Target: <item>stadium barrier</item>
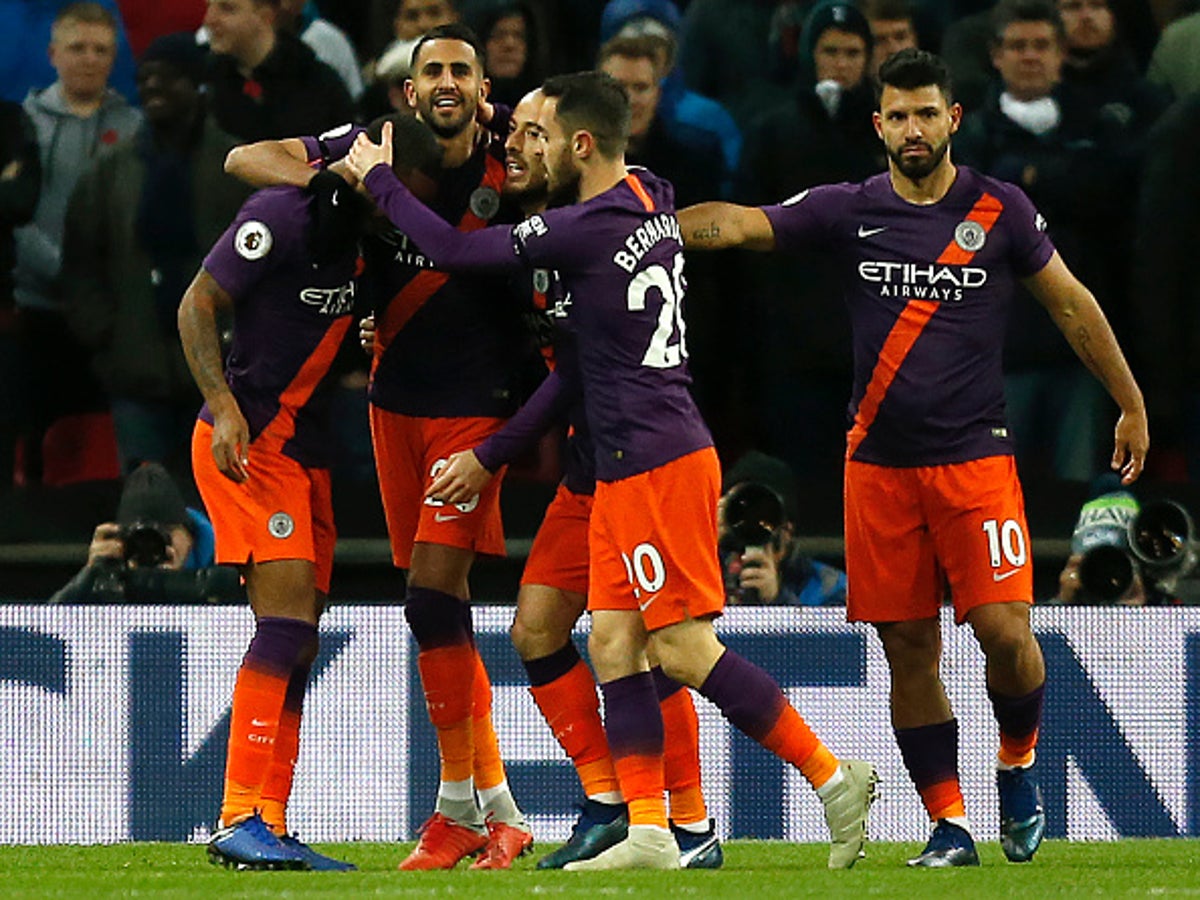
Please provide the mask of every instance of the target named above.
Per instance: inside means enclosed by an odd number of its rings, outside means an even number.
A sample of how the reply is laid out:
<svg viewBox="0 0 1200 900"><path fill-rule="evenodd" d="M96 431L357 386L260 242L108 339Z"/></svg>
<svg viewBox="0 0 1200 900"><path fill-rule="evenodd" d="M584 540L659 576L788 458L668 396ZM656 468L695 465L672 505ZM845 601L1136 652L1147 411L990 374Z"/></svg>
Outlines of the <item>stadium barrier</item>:
<svg viewBox="0 0 1200 900"><path fill-rule="evenodd" d="M201 840L218 810L233 679L253 627L247 610L234 608L0 606L0 787L0 843L91 843L133 840ZM1091 840L1135 836L1200 836L1200 609L1034 609L1034 620L1050 676L1038 763L1052 837ZM422 705L414 648L399 607L343 607L331 609L322 621L322 646L309 692L290 822L306 839L322 841L411 839L432 807L438 776L433 733ZM887 707L888 676L878 641L869 628L844 624L839 609L733 609L718 624L728 644L769 670L836 754L875 760L883 780L870 831L876 840L923 840L928 826L892 739ZM825 832L819 804L800 777L728 727L708 702L698 698L705 794L721 835L822 842ZM528 695L523 671L507 639L512 608L480 606L475 613L479 645L493 677L495 718L514 791L542 842L566 837L579 784ZM967 628L955 628L948 615L943 621L946 650L943 672L961 726L961 759L968 813L983 840L997 837L993 761L998 739L984 688L982 658Z"/></svg>

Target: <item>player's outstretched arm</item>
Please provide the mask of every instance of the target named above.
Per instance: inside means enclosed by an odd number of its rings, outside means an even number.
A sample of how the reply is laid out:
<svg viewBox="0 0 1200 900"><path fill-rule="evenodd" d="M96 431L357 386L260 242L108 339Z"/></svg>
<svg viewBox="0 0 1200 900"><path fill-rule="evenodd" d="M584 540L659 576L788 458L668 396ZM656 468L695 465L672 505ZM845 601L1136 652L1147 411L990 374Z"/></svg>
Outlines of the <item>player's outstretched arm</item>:
<svg viewBox="0 0 1200 900"><path fill-rule="evenodd" d="M1143 397L1103 311L1092 294L1070 271L1057 252L1039 272L1025 280L1025 284L1046 308L1080 359L1104 386L1122 411L1115 428L1115 444L1111 467L1121 473L1123 484L1131 484L1141 474L1149 446L1148 421Z"/></svg>
<svg viewBox="0 0 1200 900"><path fill-rule="evenodd" d="M280 185L291 185L302 188L306 187L318 170L309 165L306 146L298 137L279 140L266 140L234 147L227 154L224 165L225 172L257 188Z"/></svg>
<svg viewBox="0 0 1200 900"><path fill-rule="evenodd" d="M390 122L383 125L381 144L375 144L364 134L359 134L346 158L349 169L365 186L382 213L424 252L439 270L449 272L519 270L524 264L513 250L512 229L506 226L493 226L470 232L460 232L421 203L396 176L392 168L393 152L392 138L393 129Z"/></svg>
<svg viewBox="0 0 1200 900"><path fill-rule="evenodd" d="M773 228L765 213L759 207L749 207L723 202L712 201L694 205L676 212L686 248L690 250L714 250L738 247L759 251L769 251L775 248L775 237Z"/></svg>
<svg viewBox="0 0 1200 900"><path fill-rule="evenodd" d="M185 356L194 379L214 417L213 456L219 470L227 477L239 483L248 479L248 462L249 428L225 379L220 349L216 311L233 307L233 300L202 267L184 294L178 312L178 325Z"/></svg>

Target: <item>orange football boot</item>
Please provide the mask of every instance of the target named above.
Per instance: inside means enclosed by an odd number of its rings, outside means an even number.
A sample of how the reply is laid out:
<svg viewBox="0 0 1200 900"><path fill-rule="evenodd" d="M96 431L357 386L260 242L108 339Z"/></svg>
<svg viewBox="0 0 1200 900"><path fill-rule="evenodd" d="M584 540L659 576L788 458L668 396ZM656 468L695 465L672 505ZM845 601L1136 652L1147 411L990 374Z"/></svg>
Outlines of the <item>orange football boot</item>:
<svg viewBox="0 0 1200 900"><path fill-rule="evenodd" d="M459 824L436 811L420 828L420 837L414 850L397 867L404 871L419 870L453 869L463 858L477 854L489 844L489 835Z"/></svg>
<svg viewBox="0 0 1200 900"><path fill-rule="evenodd" d="M486 848L479 858L471 865L470 869L509 869L515 859L529 852L533 845L533 835L528 829L497 822L489 815L486 824L488 834Z"/></svg>

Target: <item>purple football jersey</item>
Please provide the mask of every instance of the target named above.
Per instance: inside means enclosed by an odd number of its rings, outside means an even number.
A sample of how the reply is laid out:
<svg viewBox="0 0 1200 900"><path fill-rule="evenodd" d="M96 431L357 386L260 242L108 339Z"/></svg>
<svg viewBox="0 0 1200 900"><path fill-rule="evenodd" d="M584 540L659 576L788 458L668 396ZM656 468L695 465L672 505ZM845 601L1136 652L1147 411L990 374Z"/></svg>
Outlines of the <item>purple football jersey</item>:
<svg viewBox="0 0 1200 900"><path fill-rule="evenodd" d="M938 204L912 205L896 194L886 173L857 184L826 185L805 191L779 205L764 207L780 250L813 246L828 249L840 266L853 329L854 373L848 453L857 461L901 467L945 464L1013 453L1005 416L1002 354L1008 311L1017 281L1040 271L1055 253L1041 217L1020 189L959 165L955 182Z"/></svg>
<svg viewBox="0 0 1200 900"><path fill-rule="evenodd" d="M564 343L555 344L560 374L568 383L575 378L582 387L588 424L596 447L596 478L606 482L645 472L713 443L690 394L683 306L685 291L682 245L670 184L639 168L611 189L578 205L550 210L510 228L491 228L467 234L452 230L413 199L386 166L377 166L365 177L366 185L391 220L421 246L437 266L446 270L503 271L522 266L557 271L552 310L574 349L564 354Z"/></svg>
<svg viewBox="0 0 1200 900"><path fill-rule="evenodd" d="M351 324L358 287L358 252L350 251L339 260L319 266L312 262L306 238L311 198L293 186L265 189L252 196L204 260L203 267L234 300L234 333L225 376L255 439L266 429L285 440L284 453L306 466L326 467L331 463L332 451L326 396L329 369ZM200 416L211 423L212 415L206 405Z"/></svg>

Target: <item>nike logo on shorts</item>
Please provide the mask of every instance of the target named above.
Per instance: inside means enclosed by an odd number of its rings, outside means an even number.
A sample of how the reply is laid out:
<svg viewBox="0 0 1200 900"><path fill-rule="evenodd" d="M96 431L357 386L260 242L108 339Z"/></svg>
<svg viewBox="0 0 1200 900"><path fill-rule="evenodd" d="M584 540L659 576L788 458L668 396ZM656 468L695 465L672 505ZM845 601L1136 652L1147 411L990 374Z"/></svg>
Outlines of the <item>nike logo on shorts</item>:
<svg viewBox="0 0 1200 900"><path fill-rule="evenodd" d="M450 514L436 513L434 518L436 522L441 523L451 521L460 518L460 514Z"/></svg>
<svg viewBox="0 0 1200 900"><path fill-rule="evenodd" d="M869 228L861 224L858 229L857 236L860 238L865 238L873 236L887 230L888 226Z"/></svg>
<svg viewBox="0 0 1200 900"><path fill-rule="evenodd" d="M655 594L651 596L644 602L639 602L638 605L640 611L645 612L649 607L657 598L660 595Z"/></svg>
<svg viewBox="0 0 1200 900"><path fill-rule="evenodd" d="M994 582L1000 582L1018 573L1023 570L1019 569L1014 569L1004 573L993 572L993 578Z"/></svg>

